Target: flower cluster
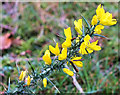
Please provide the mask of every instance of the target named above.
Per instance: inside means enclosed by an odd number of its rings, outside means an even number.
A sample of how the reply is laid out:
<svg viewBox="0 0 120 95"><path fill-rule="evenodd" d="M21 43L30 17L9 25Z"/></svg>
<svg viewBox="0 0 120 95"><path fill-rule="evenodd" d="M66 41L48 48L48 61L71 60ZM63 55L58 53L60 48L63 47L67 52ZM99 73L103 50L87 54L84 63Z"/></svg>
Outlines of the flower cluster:
<svg viewBox="0 0 120 95"><path fill-rule="evenodd" d="M100 34L101 34L101 29L104 29L104 26L108 26L115 25L117 23L116 19L112 19L112 14L108 12L105 13L105 9L104 11L103 6L101 6L101 4L97 7L96 11L96 15L93 16L91 23L91 25L98 25L96 26L94 31L96 31L93 33Z"/></svg>
<svg viewBox="0 0 120 95"><path fill-rule="evenodd" d="M43 54L43 59L47 65L51 65L52 62L50 56L50 52L54 54L58 58L59 62L63 62L64 59L66 63L70 63L69 62L73 65L75 65L79 67L82 67L83 65L82 60L80 55L76 55L79 51L79 54L85 55L83 54L89 54L93 52L93 51L97 51L101 50L101 48L98 44L98 40L94 42L90 42L91 37L94 37L93 33L94 34L101 34L101 30L104 29L104 25L111 26L109 25L113 25L117 23L116 19L112 19L112 14L108 12L105 13L105 9L104 11L103 6L101 8L101 4L97 7L96 11L96 15L93 16L91 23L92 27L90 28L88 25L88 32L90 33L85 33L84 27L82 23L82 19L79 19L77 22L75 19L74 23L76 32L77 30L78 35L77 37L73 37L76 39L75 43L73 38L72 36L71 28L69 27L66 29L64 29L64 34L66 38L66 39L62 44L62 49L60 54L60 50L58 46L58 43L56 43L55 49L53 46L49 45L49 50L46 50L44 56ZM62 68L65 73L71 76L75 75L74 74L73 71L72 71L67 68ZM75 47L75 44L78 47L79 45L79 48L74 48L75 49L77 49L75 53L73 54L74 53L70 51L71 49L71 48ZM46 87L46 81L44 78L43 83L45 84L44 87ZM74 55L73 56L69 56L70 52ZM85 18L86 23L88 24L88 23ZM74 51L76 50L72 50Z"/></svg>
<svg viewBox="0 0 120 95"><path fill-rule="evenodd" d="M71 27L69 27L66 29L64 29L65 40L61 45L62 48L59 48L60 44L58 43L56 43L55 47L51 45L49 45L49 49L45 51L44 55L42 57L46 67L41 70L42 71L41 73L37 72L34 72L34 70L31 64L29 63L33 72L33 74L32 74L25 79L26 73L26 71L22 71L19 77L18 86L18 88L16 92L20 92L23 91L24 87L30 87L32 83L34 87L35 83L37 85L36 81L42 80L42 81L44 88L47 87L47 81L51 82L50 81L47 77L54 71L61 70L70 76L74 76L75 73L79 71L78 70L76 67L76 66L81 68L82 66L83 68L83 61L82 63L85 54L90 54L94 52L95 51L100 51L101 49L101 48L98 44L98 40L91 42L91 38L93 39L95 35L102 37L104 36L101 35L101 30L104 29L104 26L109 26L114 25L117 23L116 19L114 19L112 18L112 14L108 12L105 12L105 11L101 5L101 4L97 7L96 11L96 15L94 15L91 21L91 25L88 23L86 19L82 16L82 17L86 24L86 26L83 25L82 20L83 19L75 20L74 23L74 29L75 31L71 31ZM51 53L55 55L54 59L52 61L51 57ZM78 36L76 36L71 33L75 32L76 31L77 35ZM24 79L26 80L24 83ZM18 89L22 88L21 89L21 90ZM25 90L28 91L28 90L29 89ZM28 86L25 86L26 85Z"/></svg>

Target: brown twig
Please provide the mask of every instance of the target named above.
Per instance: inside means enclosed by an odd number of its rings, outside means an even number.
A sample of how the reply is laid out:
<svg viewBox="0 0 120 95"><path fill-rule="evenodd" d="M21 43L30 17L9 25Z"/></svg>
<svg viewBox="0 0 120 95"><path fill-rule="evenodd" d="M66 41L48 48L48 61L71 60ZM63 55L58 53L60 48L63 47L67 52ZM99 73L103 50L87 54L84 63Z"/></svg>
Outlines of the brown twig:
<svg viewBox="0 0 120 95"><path fill-rule="evenodd" d="M73 77L72 75L73 81L73 83L75 86L80 92L81 93L83 93L83 95L84 95L84 93L83 89L82 88L76 79L76 74L74 73ZM69 68L67 65L65 66L68 68ZM74 71L75 71L75 70L74 69Z"/></svg>

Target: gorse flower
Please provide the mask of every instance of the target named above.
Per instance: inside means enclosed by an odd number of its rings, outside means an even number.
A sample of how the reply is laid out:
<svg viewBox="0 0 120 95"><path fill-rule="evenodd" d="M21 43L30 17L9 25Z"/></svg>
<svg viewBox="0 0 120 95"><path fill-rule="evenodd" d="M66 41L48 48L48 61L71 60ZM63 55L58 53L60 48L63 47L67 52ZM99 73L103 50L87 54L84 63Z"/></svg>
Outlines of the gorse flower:
<svg viewBox="0 0 120 95"><path fill-rule="evenodd" d="M99 21L101 17L105 14L105 9L104 11L103 6L101 6L101 4L97 7L96 12L96 14Z"/></svg>
<svg viewBox="0 0 120 95"><path fill-rule="evenodd" d="M25 76L26 76L26 71L22 71L19 77L19 80L22 81L23 81Z"/></svg>
<svg viewBox="0 0 120 95"><path fill-rule="evenodd" d="M98 16L94 15L91 22L91 25L96 25L98 21L97 18L97 17Z"/></svg>
<svg viewBox="0 0 120 95"><path fill-rule="evenodd" d="M44 77L43 82L44 87L48 86L47 85L47 79L45 78Z"/></svg>
<svg viewBox="0 0 120 95"><path fill-rule="evenodd" d="M103 25L97 25L94 30L95 31L94 34L101 34L102 31L100 30L105 28L104 27Z"/></svg>
<svg viewBox="0 0 120 95"><path fill-rule="evenodd" d="M71 28L69 27L66 29L64 29L64 33L66 37L66 39L64 43L63 41L62 48L66 48L71 47L71 38L72 40Z"/></svg>
<svg viewBox="0 0 120 95"><path fill-rule="evenodd" d="M91 23L92 25L96 25L99 20L100 22L100 24L107 26L115 25L117 23L116 19L112 19L112 14L108 12L105 13L105 9L104 11L103 6L101 6L101 4L97 7L96 11L96 15L93 16Z"/></svg>
<svg viewBox="0 0 120 95"><path fill-rule="evenodd" d="M75 75L74 74L72 71L66 68L63 68L63 71L67 74L71 76Z"/></svg>
<svg viewBox="0 0 120 95"><path fill-rule="evenodd" d="M29 77L28 75L27 82L28 87L29 86L31 81L30 75Z"/></svg>
<svg viewBox="0 0 120 95"><path fill-rule="evenodd" d="M51 61L50 54L49 50L46 50L44 56L42 57L45 62L45 64L50 65L51 65Z"/></svg>
<svg viewBox="0 0 120 95"><path fill-rule="evenodd" d="M57 42L55 49L53 46L49 45L49 50L54 54L57 56L59 55L60 51L58 45L58 44Z"/></svg>
<svg viewBox="0 0 120 95"><path fill-rule="evenodd" d="M79 34L80 35L82 35L82 19L79 19L77 22L76 20L74 21L75 29Z"/></svg>
<svg viewBox="0 0 120 95"><path fill-rule="evenodd" d="M67 57L67 48L63 48L61 54L59 54L58 59L61 60L65 60Z"/></svg>
<svg viewBox="0 0 120 95"><path fill-rule="evenodd" d="M72 39L72 37L71 28L69 27L66 29L64 29L64 33L66 37L67 38Z"/></svg>
<svg viewBox="0 0 120 95"><path fill-rule="evenodd" d="M79 60L83 57L75 57L70 60L75 64L75 65L79 67L83 67L83 63Z"/></svg>
<svg viewBox="0 0 120 95"><path fill-rule="evenodd" d="M81 44L79 52L80 53L84 55L85 54L92 53L94 51L92 50L97 51L101 50L101 47L97 45L98 41L98 40L94 42L90 43L89 39L90 41L90 36L88 35L86 35L84 39L84 42Z"/></svg>
<svg viewBox="0 0 120 95"><path fill-rule="evenodd" d="M63 41L62 48L66 48L71 47L71 39L67 38L66 39L64 43Z"/></svg>
<svg viewBox="0 0 120 95"><path fill-rule="evenodd" d="M100 24L104 25L109 26L113 25L117 23L116 19L112 19L112 14L108 12L104 13L100 19Z"/></svg>

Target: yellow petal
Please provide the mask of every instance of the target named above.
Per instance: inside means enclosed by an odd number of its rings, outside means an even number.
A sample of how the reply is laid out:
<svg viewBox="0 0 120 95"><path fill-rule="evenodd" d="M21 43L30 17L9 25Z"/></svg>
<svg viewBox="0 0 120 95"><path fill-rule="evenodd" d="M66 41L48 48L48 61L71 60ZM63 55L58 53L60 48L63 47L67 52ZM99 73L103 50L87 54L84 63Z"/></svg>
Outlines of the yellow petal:
<svg viewBox="0 0 120 95"><path fill-rule="evenodd" d="M53 46L49 45L49 49L54 55L55 49Z"/></svg>
<svg viewBox="0 0 120 95"><path fill-rule="evenodd" d="M100 19L100 24L108 26L115 25L117 23L116 19L112 19L112 14L108 12L106 12Z"/></svg>
<svg viewBox="0 0 120 95"><path fill-rule="evenodd" d="M86 49L89 54L93 52L93 50L92 49L87 47Z"/></svg>
<svg viewBox="0 0 120 95"><path fill-rule="evenodd" d="M81 46L80 47L79 53L83 55L86 54L88 54L85 49L86 47L85 42L82 42Z"/></svg>
<svg viewBox="0 0 120 95"><path fill-rule="evenodd" d="M67 48L63 48L61 54L60 53L58 59L61 60L65 60L67 57Z"/></svg>
<svg viewBox="0 0 120 95"><path fill-rule="evenodd" d="M49 45L49 50L54 54L57 56L59 55L60 51L58 45L58 44L57 42L55 49L53 46Z"/></svg>
<svg viewBox="0 0 120 95"><path fill-rule="evenodd" d="M74 21L75 29L80 35L82 35L82 19L79 19L77 22L76 20Z"/></svg>
<svg viewBox="0 0 120 95"><path fill-rule="evenodd" d="M63 71L67 74L71 76L75 75L74 74L72 71L66 68L63 68Z"/></svg>
<svg viewBox="0 0 120 95"><path fill-rule="evenodd" d="M97 18L97 17L98 16L94 15L91 22L91 25L96 25L98 21Z"/></svg>
<svg viewBox="0 0 120 95"><path fill-rule="evenodd" d="M58 45L58 44L57 42L55 49L56 53L54 53L58 56L60 52Z"/></svg>
<svg viewBox="0 0 120 95"><path fill-rule="evenodd" d="M83 63L80 61L73 61L75 60L79 60L83 57L75 57L72 59L71 60L75 65L79 67L83 67Z"/></svg>
<svg viewBox="0 0 120 95"><path fill-rule="evenodd" d="M87 34L84 38L84 42L89 42L89 41L91 37Z"/></svg>
<svg viewBox="0 0 120 95"><path fill-rule="evenodd" d="M49 50L46 50L44 55L42 56L44 57L42 57L45 62L45 64L50 65L51 63L50 53Z"/></svg>
<svg viewBox="0 0 120 95"><path fill-rule="evenodd" d="M64 29L64 33L66 37L67 38L72 39L71 28L69 27L66 29Z"/></svg>
<svg viewBox="0 0 120 95"><path fill-rule="evenodd" d="M44 87L48 86L47 85L47 79L45 78L44 77L43 82Z"/></svg>
<svg viewBox="0 0 120 95"><path fill-rule="evenodd" d="M100 34L101 34L101 29L104 29L104 26L102 25L97 25L94 30L95 32L93 33L97 34L95 33Z"/></svg>
<svg viewBox="0 0 120 95"><path fill-rule="evenodd" d="M66 39L64 43L63 41L62 48L66 48L71 47L71 39L67 38Z"/></svg>
<svg viewBox="0 0 120 95"><path fill-rule="evenodd" d="M22 71L19 77L19 80L23 81L26 74L26 71Z"/></svg>
<svg viewBox="0 0 120 95"><path fill-rule="evenodd" d="M29 77L28 75L27 82L28 87L29 86L31 81L30 75Z"/></svg>
<svg viewBox="0 0 120 95"><path fill-rule="evenodd" d="M99 43L98 42L98 40L94 42L87 46L90 48L95 51L97 51L101 50L101 47L95 44Z"/></svg>
<svg viewBox="0 0 120 95"><path fill-rule="evenodd" d="M104 10L102 5L101 7L101 4L97 7L96 12L97 16L100 21L100 18L105 14L105 10Z"/></svg>

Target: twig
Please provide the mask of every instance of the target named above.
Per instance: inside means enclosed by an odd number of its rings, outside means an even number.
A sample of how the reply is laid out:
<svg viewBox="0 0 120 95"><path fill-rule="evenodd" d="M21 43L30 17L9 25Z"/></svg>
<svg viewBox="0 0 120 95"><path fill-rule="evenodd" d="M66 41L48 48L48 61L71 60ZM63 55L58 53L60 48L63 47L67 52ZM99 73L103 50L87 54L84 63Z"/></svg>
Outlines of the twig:
<svg viewBox="0 0 120 95"><path fill-rule="evenodd" d="M76 74L74 73L73 77L72 75L73 81L73 82L76 87L80 92L81 93L83 93L83 95L84 95L84 93L84 92L82 88L76 79ZM65 66L68 68L69 68L67 65ZM75 70L74 71L75 73Z"/></svg>
<svg viewBox="0 0 120 95"><path fill-rule="evenodd" d="M80 92L80 93L84 93L83 89L82 88L76 79L76 75L75 73L73 77L72 75L73 81L73 82L76 87Z"/></svg>

